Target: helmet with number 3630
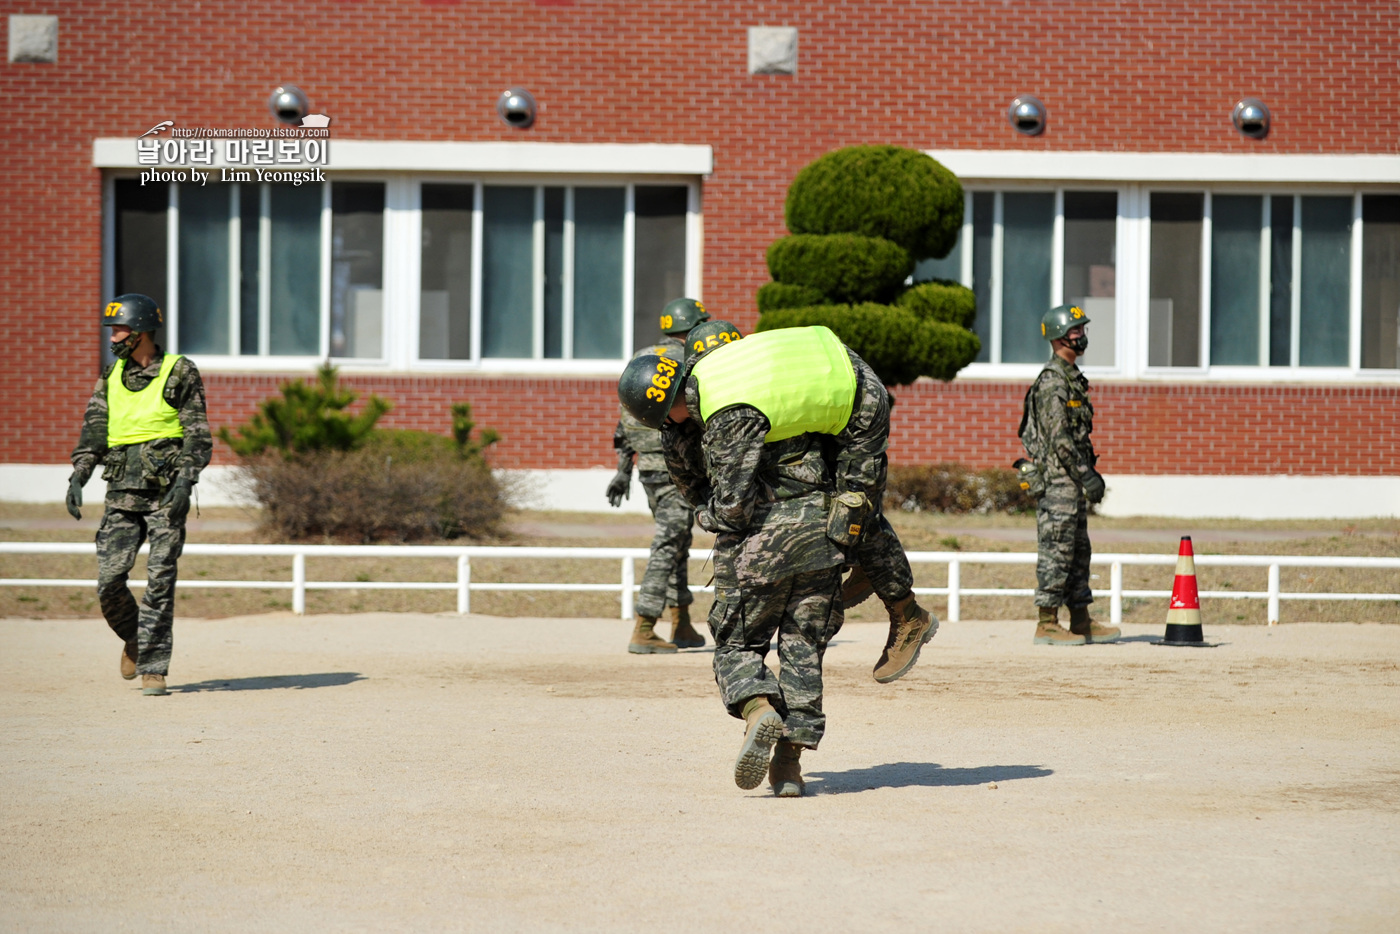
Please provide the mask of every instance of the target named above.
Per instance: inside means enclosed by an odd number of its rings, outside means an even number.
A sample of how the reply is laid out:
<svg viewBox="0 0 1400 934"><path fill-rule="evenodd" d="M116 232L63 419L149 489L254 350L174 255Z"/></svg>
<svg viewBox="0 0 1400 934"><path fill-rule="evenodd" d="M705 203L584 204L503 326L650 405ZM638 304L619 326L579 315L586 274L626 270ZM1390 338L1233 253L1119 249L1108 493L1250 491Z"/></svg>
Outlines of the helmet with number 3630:
<svg viewBox="0 0 1400 934"><path fill-rule="evenodd" d="M682 365L672 357L655 353L641 353L628 363L619 380L618 395L622 406L638 421L650 428L660 429L665 422L683 381Z"/></svg>

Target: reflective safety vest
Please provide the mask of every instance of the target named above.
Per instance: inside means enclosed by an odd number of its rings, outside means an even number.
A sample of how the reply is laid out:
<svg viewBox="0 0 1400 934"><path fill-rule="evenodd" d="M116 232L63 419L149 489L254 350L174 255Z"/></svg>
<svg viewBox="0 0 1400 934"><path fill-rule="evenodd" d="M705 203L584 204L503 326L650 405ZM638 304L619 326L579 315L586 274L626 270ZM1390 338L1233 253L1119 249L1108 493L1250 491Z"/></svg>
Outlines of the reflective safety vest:
<svg viewBox="0 0 1400 934"><path fill-rule="evenodd" d="M130 363L129 359L118 363L109 374L107 382L108 419L107 441L108 447L140 443L160 438L183 437L183 428L179 422L177 410L168 404L164 398L164 391L171 372L180 355L166 353L163 358L159 373L145 388L134 392L126 388L122 380L123 369Z"/></svg>
<svg viewBox="0 0 1400 934"><path fill-rule="evenodd" d="M837 434L845 428L853 410L857 380L846 348L830 329L820 326L762 331L711 351L696 363L690 374L697 379L702 419L707 422L715 413L735 405L751 405L768 417L771 427L764 441L781 441L807 432Z"/></svg>

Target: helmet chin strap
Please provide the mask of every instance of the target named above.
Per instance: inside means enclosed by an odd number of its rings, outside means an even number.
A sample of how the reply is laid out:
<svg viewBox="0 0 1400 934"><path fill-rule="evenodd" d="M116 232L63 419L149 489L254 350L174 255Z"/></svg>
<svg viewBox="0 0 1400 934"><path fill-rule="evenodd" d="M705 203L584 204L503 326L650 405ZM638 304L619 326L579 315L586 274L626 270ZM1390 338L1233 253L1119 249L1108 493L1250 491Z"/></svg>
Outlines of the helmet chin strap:
<svg viewBox="0 0 1400 934"><path fill-rule="evenodd" d="M125 360L130 357L140 342L143 332L137 332L133 331L128 337L120 341L110 343L111 350L115 357L120 360Z"/></svg>

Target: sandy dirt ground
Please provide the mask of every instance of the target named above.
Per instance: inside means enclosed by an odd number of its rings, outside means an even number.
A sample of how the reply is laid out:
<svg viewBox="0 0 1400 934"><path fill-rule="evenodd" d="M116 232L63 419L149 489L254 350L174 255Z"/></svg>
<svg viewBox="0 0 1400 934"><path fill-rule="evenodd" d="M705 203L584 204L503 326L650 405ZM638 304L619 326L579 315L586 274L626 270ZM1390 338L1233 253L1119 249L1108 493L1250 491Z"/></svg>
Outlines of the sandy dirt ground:
<svg viewBox="0 0 1400 934"><path fill-rule="evenodd" d="M177 622L171 697L147 698L117 675L119 644L100 621L0 621L0 929L19 931L773 930L1122 931L1397 931L1400 896L1400 626L1332 624L1206 627L1217 649L1157 648L1161 627L1129 627L1125 644L1072 649L1031 646L1029 622L946 624L909 677L884 687L869 678L885 628L850 623L827 654L829 731L821 749L804 757L810 796L796 801L735 788L731 769L742 731L720 708L706 650L646 658L624 654L628 625L615 621L369 614L299 618L282 615Z"/></svg>

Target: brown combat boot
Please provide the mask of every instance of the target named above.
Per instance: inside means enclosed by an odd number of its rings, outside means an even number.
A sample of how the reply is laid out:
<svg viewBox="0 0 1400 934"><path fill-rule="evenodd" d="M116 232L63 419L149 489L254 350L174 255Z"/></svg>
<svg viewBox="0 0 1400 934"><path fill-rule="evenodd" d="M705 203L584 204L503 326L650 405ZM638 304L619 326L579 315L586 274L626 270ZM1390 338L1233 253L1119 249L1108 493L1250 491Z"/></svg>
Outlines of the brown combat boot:
<svg viewBox="0 0 1400 934"><path fill-rule="evenodd" d="M166 687L165 675L157 674L142 674L142 694L148 696L165 696L169 693Z"/></svg>
<svg viewBox="0 0 1400 934"><path fill-rule="evenodd" d="M787 741L780 740L775 747L768 771L769 781L776 797L799 797L804 794L805 784L801 775L799 758L803 748Z"/></svg>
<svg viewBox="0 0 1400 934"><path fill-rule="evenodd" d="M922 647L930 641L937 632L938 620L918 605L912 592L896 603L887 607L891 624L885 647L873 671L874 679L880 683L889 683L901 677L911 669L917 661Z"/></svg>
<svg viewBox="0 0 1400 934"><path fill-rule="evenodd" d="M770 751L783 735L784 723L767 696L751 698L741 711L746 722L745 737L734 767L735 784L741 789L750 790L759 786L768 771Z"/></svg>
<svg viewBox="0 0 1400 934"><path fill-rule="evenodd" d="M843 608L848 609L852 608L863 602L875 593L874 586L860 565L856 565L844 581L842 591L842 600Z"/></svg>
<svg viewBox="0 0 1400 934"><path fill-rule="evenodd" d="M706 643L705 637L692 627L688 606L675 606L670 609L670 614L673 625L672 643L678 648L696 648L703 647Z"/></svg>
<svg viewBox="0 0 1400 934"><path fill-rule="evenodd" d="M676 645L655 634L654 629L656 622L655 618L637 614L635 627L628 646L628 652L634 654L655 654L674 653L678 650Z"/></svg>
<svg viewBox="0 0 1400 934"><path fill-rule="evenodd" d="M137 675L136 662L138 651L137 641L133 640L124 644L120 664L120 673L122 678L126 680L133 680Z"/></svg>
<svg viewBox="0 0 1400 934"><path fill-rule="evenodd" d="M1103 625L1092 619L1087 606L1082 607L1070 607L1070 625L1069 630L1073 634L1085 637L1088 643L1109 643L1118 641L1121 636L1121 628Z"/></svg>
<svg viewBox="0 0 1400 934"><path fill-rule="evenodd" d="M1039 607L1039 619L1035 633L1033 644L1042 645L1074 646L1086 644L1086 637L1066 631L1058 622L1058 607Z"/></svg>

